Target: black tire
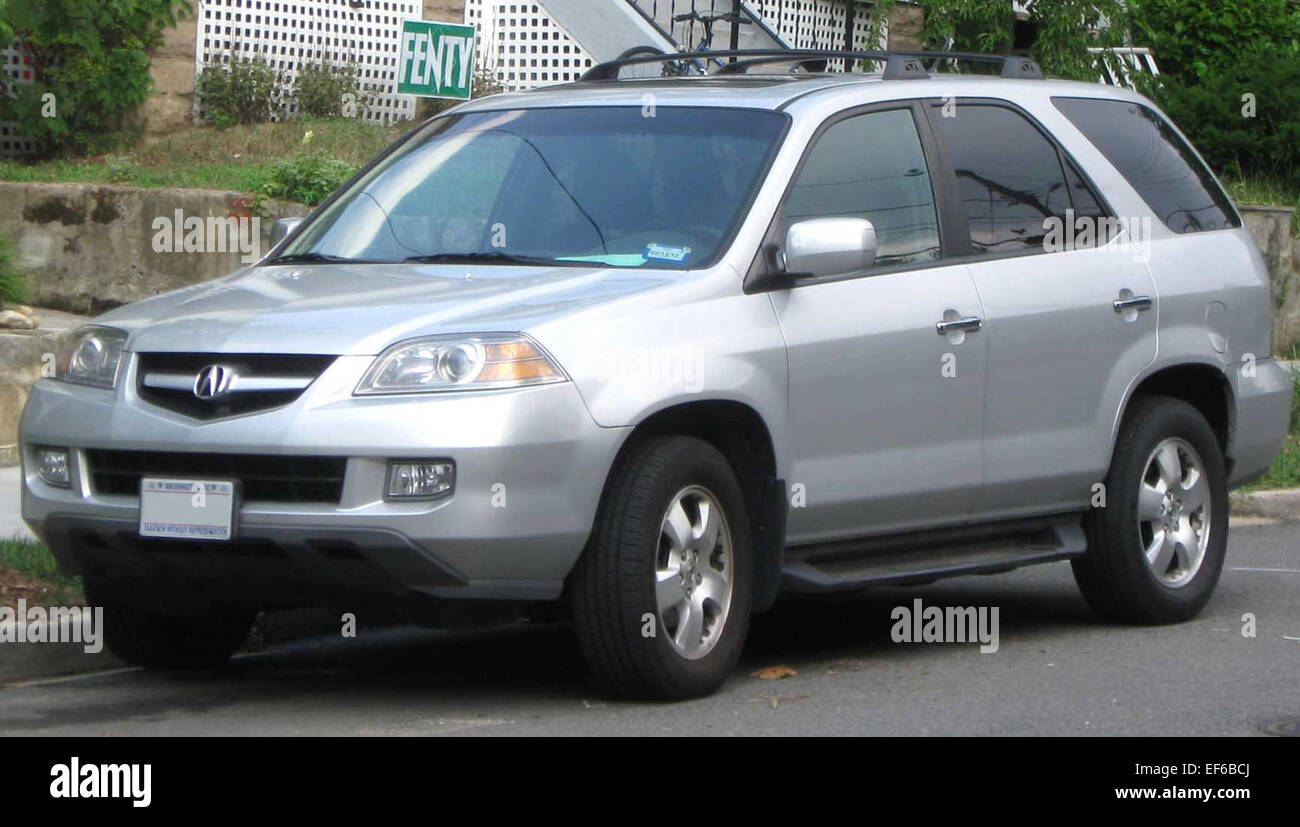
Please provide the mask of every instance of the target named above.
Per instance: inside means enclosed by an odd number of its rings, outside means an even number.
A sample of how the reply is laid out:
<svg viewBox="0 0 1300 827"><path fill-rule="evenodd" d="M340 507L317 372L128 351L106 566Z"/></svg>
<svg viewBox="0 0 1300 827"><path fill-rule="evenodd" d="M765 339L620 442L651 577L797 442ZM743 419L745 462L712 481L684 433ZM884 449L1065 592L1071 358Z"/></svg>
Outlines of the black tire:
<svg viewBox="0 0 1300 827"><path fill-rule="evenodd" d="M217 666L227 661L247 639L256 615L255 610L232 608L213 609L197 615L177 616L147 612L120 604L104 604L103 631L105 645L113 654L129 664L150 668L169 669L196 669Z"/></svg>
<svg viewBox="0 0 1300 827"><path fill-rule="evenodd" d="M570 578L574 620L580 647L595 678L615 697L670 700L702 696L718 690L735 668L746 636L752 603L753 561L748 518L741 488L727 460L711 445L698 439L676 435L643 439L628 448L612 470L590 541ZM731 603L715 643L703 656L692 660L678 653L659 614L655 594L656 565L664 516L678 494L691 487L706 488L720 507L731 536L732 559ZM647 615L654 616L655 636L643 636Z"/></svg>
<svg viewBox="0 0 1300 827"><path fill-rule="evenodd" d="M1089 551L1072 561L1073 572L1084 597L1096 613L1109 620L1140 624L1180 623L1197 615L1209 600L1219 578L1226 554L1228 519L1226 472L1219 440L1203 416L1189 404L1169 397L1146 397L1134 401L1121 426L1105 487L1106 507L1093 509L1085 520ZM1201 565L1184 585L1173 587L1161 581L1147 563L1139 535L1138 492L1149 459L1160 442L1175 437L1191 445L1199 455L1209 487L1209 536Z"/></svg>

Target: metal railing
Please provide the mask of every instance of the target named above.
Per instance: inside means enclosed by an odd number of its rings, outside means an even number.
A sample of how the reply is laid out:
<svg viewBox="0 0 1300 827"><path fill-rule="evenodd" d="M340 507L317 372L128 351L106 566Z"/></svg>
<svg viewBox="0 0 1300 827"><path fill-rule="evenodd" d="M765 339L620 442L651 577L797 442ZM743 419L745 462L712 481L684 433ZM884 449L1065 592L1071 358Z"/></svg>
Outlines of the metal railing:
<svg viewBox="0 0 1300 827"><path fill-rule="evenodd" d="M1113 47L1111 48L1089 48L1088 52L1093 55L1094 63L1099 72L1098 82L1105 84L1129 88L1133 86L1133 73L1156 75L1160 74L1153 52L1147 47Z"/></svg>

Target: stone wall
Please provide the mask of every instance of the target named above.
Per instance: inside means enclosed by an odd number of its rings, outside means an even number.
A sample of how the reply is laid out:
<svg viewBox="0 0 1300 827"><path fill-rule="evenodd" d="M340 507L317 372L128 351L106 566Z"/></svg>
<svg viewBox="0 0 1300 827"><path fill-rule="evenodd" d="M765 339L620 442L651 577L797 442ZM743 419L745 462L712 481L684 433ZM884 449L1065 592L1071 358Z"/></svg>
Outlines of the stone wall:
<svg viewBox="0 0 1300 827"><path fill-rule="evenodd" d="M147 135L162 135L185 128L192 123L195 95L196 68L195 63L197 28L197 8L200 0L194 0L195 13L184 19L179 19L176 27L166 29L163 34L163 44L151 54L150 72L154 89L140 109Z"/></svg>
<svg viewBox="0 0 1300 827"><path fill-rule="evenodd" d="M1240 206L1240 210L1266 261L1271 276L1275 303L1274 353L1285 353L1300 342L1300 240L1291 236L1293 208L1260 206Z"/></svg>
<svg viewBox="0 0 1300 827"><path fill-rule="evenodd" d="M56 350L59 337L84 322L84 318L52 311L36 310L35 315L39 326L33 330L0 330L0 466L16 465L19 461L16 444L18 421L32 384L38 379Z"/></svg>
<svg viewBox="0 0 1300 827"><path fill-rule="evenodd" d="M915 51L922 49L921 32L924 16L924 10L922 6L897 4L889 8L889 16L887 38L887 48L896 51Z"/></svg>
<svg viewBox="0 0 1300 827"><path fill-rule="evenodd" d="M0 182L0 231L14 240L19 259L33 272L33 303L38 306L78 313L94 313L158 293L226 275L244 266L240 249L227 243L225 253L210 245L208 252L160 252L155 249L156 221L161 218L174 224L178 209L182 218L248 218L253 207L252 195L240 193L171 188L157 189L79 184L49 184ZM270 200L265 206L271 217L258 220L260 251L267 251L274 219L307 214L306 206Z"/></svg>

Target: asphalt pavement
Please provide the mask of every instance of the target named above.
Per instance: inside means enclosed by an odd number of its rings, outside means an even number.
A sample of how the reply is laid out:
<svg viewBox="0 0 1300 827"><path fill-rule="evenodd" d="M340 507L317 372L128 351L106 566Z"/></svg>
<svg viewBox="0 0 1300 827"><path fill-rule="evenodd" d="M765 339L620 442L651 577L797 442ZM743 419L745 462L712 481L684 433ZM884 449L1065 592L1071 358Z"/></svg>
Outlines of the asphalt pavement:
<svg viewBox="0 0 1300 827"><path fill-rule="evenodd" d="M1215 597L1199 618L1178 626L1126 628L1094 619L1072 581L1068 564L1051 564L993 576L960 578L921 587L882 589L846 599L786 601L756 621L740 667L721 692L708 698L673 705L608 701L587 679L570 626L559 624L452 633L405 628L366 632L356 639L318 638L236 658L227 668L198 675L160 674L128 669L0 686L0 734L7 735L781 735L1255 735L1300 733L1300 524L1233 524L1228 564ZM1000 647L985 655L973 644L902 644L891 641L891 610L918 598L926 605L999 607ZM751 675L772 666L787 666L796 675L765 681Z"/></svg>

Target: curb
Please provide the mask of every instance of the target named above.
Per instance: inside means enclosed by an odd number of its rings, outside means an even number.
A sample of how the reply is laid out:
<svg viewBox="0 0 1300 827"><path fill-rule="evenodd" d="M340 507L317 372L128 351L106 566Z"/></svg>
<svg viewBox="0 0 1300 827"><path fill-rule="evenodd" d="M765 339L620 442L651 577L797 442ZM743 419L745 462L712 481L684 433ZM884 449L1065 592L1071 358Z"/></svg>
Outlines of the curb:
<svg viewBox="0 0 1300 827"><path fill-rule="evenodd" d="M92 653L86 651L87 642L78 642L81 629L71 629L82 624L80 607L70 607L70 614L60 617L56 631L49 622L29 621L25 619L0 621L0 667L0 686L17 682L119 668L125 664L102 648L102 637L98 643L100 651ZM39 635L49 636L53 632L61 642L29 642Z"/></svg>
<svg viewBox="0 0 1300 827"><path fill-rule="evenodd" d="M1287 521L1300 520L1300 488L1257 491L1235 491L1230 493L1229 498L1230 513L1234 516L1252 516Z"/></svg>

